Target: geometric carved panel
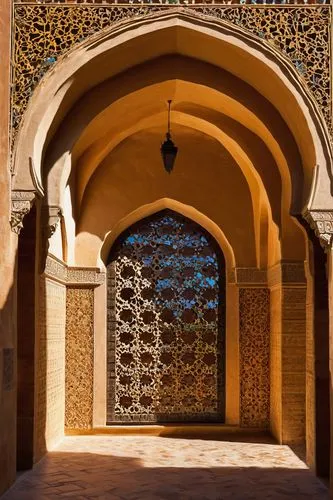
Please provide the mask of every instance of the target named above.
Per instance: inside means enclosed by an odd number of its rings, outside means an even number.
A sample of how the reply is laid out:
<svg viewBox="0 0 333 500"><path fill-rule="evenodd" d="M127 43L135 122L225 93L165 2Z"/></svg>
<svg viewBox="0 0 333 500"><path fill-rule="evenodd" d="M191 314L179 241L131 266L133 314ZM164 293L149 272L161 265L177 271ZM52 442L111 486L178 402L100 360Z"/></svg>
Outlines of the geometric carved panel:
<svg viewBox="0 0 333 500"><path fill-rule="evenodd" d="M239 292L240 336L240 418L241 426L246 427L250 427L265 428L269 427L270 397L270 332L270 305L269 290L266 288L240 288Z"/></svg>
<svg viewBox="0 0 333 500"><path fill-rule="evenodd" d="M67 287L66 310L66 365L65 384L66 388L65 411L65 427L71 429L84 429L92 426L93 410L93 379L94 357L94 290L90 288L85 288Z"/></svg>
<svg viewBox="0 0 333 500"><path fill-rule="evenodd" d="M215 242L198 224L170 210L164 210L137 223L124 233L113 249L108 267L108 422L224 421L224 313L225 303L223 258Z"/></svg>

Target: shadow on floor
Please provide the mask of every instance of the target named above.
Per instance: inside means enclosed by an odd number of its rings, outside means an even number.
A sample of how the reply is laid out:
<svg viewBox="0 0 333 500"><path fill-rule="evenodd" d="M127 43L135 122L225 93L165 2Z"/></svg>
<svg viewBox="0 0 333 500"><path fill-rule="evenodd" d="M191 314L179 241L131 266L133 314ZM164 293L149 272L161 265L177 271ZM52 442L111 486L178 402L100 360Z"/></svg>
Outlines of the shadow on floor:
<svg viewBox="0 0 333 500"><path fill-rule="evenodd" d="M181 463L176 467L163 466L163 452L159 454L159 462L156 467L144 466L142 459L120 456L106 455L94 453L50 452L33 470L23 474L11 489L0 498L4 500L41 500L63 498L111 500L221 500L279 500L287 499L300 500L329 500L329 494L325 486L307 469L243 467L230 466L226 467L191 467L191 459L182 462L181 448L177 460ZM166 448L165 464L168 461Z"/></svg>

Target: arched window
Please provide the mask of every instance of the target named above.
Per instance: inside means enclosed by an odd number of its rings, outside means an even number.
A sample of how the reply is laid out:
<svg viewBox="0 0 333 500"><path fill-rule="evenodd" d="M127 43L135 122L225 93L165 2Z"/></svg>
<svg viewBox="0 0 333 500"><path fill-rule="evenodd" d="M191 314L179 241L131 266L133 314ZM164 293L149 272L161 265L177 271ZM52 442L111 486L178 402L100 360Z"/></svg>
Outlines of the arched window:
<svg viewBox="0 0 333 500"><path fill-rule="evenodd" d="M134 224L119 237L111 250L108 267L108 423L217 421L224 422L225 394L225 267L223 255L215 240L198 224L170 210L163 210Z"/></svg>

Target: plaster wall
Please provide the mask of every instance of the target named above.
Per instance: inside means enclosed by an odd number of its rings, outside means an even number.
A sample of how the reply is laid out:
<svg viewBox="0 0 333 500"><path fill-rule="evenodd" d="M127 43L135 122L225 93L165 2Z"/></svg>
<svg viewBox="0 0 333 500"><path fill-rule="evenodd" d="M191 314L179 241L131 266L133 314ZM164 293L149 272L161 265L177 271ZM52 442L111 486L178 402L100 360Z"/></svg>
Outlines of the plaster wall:
<svg viewBox="0 0 333 500"><path fill-rule="evenodd" d="M113 230L118 222L132 212L142 206L165 197L173 199L192 207L209 218L222 230L233 249L238 264L245 266L256 266L256 257L255 231L253 217L254 205L258 200L252 201L251 196L246 179L229 153L215 140L204 134L177 125L172 128L173 137L179 148L179 153L173 173L169 175L164 171L159 151L165 132L165 128L158 128L139 133L127 139L116 148L104 162L91 181L83 202L76 240L76 265L96 266L102 242L108 232Z"/></svg>
<svg viewBox="0 0 333 500"><path fill-rule="evenodd" d="M316 416L315 401L315 360L314 317L314 306L313 261L312 246L309 244L309 257L305 268L307 281L308 284L306 294L306 456L307 464L313 469L315 469L316 461L316 445L315 440L316 436L315 425Z"/></svg>
<svg viewBox="0 0 333 500"><path fill-rule="evenodd" d="M9 113L9 94L10 84L9 80L11 7L11 0L0 0L0 47L1 53L0 76L0 274L1 278L0 297L0 472L0 495L14 481L16 472L16 368L16 302L15 279L15 266L17 247L17 236L11 231L9 223L10 205L10 182L8 145L9 141L8 123Z"/></svg>
<svg viewBox="0 0 333 500"><path fill-rule="evenodd" d="M273 434L279 442L284 443L302 442L305 438L306 430L305 416L306 402L306 377L305 373L306 359L306 283L303 263L282 263L270 269L268 274L271 293L271 367L270 375L271 379L271 429Z"/></svg>
<svg viewBox="0 0 333 500"><path fill-rule="evenodd" d="M64 435L65 399L65 332L66 310L66 286L42 274L39 285L39 302L38 306L39 314L39 327L37 331L37 347L36 358L37 368L36 372L37 376L36 384L37 388L36 395L36 411L35 448L35 461L39 460L47 450L52 449Z"/></svg>

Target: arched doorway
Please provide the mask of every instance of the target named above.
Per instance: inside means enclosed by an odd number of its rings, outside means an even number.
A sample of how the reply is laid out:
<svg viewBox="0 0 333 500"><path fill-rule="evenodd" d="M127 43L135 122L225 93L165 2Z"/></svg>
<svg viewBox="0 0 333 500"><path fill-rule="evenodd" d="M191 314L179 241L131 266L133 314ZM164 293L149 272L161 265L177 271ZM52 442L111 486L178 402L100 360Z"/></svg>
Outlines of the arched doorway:
<svg viewBox="0 0 333 500"><path fill-rule="evenodd" d="M134 224L117 239L110 253L108 267L108 369L108 400L107 423L188 422L192 421L223 422L225 410L225 265L223 255L215 240L198 224L170 210L163 210Z"/></svg>

